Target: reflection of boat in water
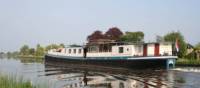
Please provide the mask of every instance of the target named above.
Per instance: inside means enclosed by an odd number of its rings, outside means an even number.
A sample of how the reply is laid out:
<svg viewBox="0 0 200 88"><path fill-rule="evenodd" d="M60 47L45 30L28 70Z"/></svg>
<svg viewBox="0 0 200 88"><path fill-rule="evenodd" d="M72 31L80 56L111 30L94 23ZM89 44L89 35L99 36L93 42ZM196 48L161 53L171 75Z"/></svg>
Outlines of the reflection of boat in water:
<svg viewBox="0 0 200 88"><path fill-rule="evenodd" d="M141 74L141 70L140 72L138 71L125 69L121 69L120 71L117 69L112 69L98 68L94 69L86 68L79 68L79 66L69 65L63 68L47 64L45 64L45 70L47 74L45 75L49 75L48 72L49 71L56 71L59 73L51 74L52 75L56 75L56 79L58 80L62 80L63 83L61 88L103 88L167 88L168 86L163 79L159 78L160 75L163 75L163 73L166 73L162 71L156 72L158 77L155 77L154 78L155 74L147 74L148 72L148 70L145 70L145 74ZM151 69L149 72L150 73L154 73ZM145 75L147 76L145 77L144 75Z"/></svg>
<svg viewBox="0 0 200 88"><path fill-rule="evenodd" d="M88 44L85 46L80 46L63 48L58 50L51 50L47 53L45 57L45 61L48 62L52 61L53 62L69 63L87 65L110 66L114 67L143 68L168 68L172 67L172 69L175 65L175 60L177 57L173 55L172 43L144 43L140 44L112 43L100 43L102 42L93 44Z"/></svg>

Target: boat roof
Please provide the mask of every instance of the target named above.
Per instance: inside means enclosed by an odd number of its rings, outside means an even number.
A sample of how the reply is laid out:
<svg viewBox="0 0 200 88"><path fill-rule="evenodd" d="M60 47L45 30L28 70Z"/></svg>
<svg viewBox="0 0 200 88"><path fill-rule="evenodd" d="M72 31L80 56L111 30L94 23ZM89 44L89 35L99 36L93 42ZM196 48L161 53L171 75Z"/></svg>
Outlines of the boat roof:
<svg viewBox="0 0 200 88"><path fill-rule="evenodd" d="M109 43L108 42L104 43L96 43L98 44L94 43L87 43L87 45L70 45L65 48L83 48L88 46L99 45L105 45L103 44L107 45L105 44L118 45L138 45L151 44L172 44L172 42L146 42L148 43L140 42L136 43L128 42L113 42Z"/></svg>

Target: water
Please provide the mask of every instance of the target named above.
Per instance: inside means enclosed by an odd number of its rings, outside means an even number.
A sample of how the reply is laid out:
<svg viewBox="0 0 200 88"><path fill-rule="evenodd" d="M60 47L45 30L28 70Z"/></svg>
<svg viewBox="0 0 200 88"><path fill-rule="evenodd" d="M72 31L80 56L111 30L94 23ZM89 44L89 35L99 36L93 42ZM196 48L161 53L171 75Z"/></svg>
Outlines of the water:
<svg viewBox="0 0 200 88"><path fill-rule="evenodd" d="M51 88L199 88L200 86L200 68L196 67L195 68L187 67L178 67L174 69L168 71L162 70L138 70L123 69L103 68L98 68L94 67L88 68L83 68L79 66L70 65L67 67L61 67L45 65L43 61L38 61L31 59L16 59L10 58L12 59L2 58L4 59L0 59L0 73L12 75L17 76L21 76L26 79L30 80L33 84L45 84L49 86Z"/></svg>

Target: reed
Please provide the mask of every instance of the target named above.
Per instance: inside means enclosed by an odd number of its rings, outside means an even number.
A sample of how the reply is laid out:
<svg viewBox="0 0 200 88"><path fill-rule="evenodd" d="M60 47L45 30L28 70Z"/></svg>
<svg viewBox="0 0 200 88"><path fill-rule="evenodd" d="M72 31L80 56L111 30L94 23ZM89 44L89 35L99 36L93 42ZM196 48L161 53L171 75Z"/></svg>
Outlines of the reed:
<svg viewBox="0 0 200 88"><path fill-rule="evenodd" d="M24 80L23 77L12 76L1 74L0 75L0 88L49 88L45 85L32 85L31 81L27 80Z"/></svg>
<svg viewBox="0 0 200 88"><path fill-rule="evenodd" d="M188 65L193 66L191 65L196 66L200 66L200 60L194 59L188 59L182 58L184 59L180 58L182 59L178 59L176 63L178 65Z"/></svg>

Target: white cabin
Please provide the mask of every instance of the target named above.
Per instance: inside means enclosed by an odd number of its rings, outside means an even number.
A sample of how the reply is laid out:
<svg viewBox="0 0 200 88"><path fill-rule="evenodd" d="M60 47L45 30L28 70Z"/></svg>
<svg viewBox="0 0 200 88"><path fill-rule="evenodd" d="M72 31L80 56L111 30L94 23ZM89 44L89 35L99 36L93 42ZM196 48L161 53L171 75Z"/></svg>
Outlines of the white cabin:
<svg viewBox="0 0 200 88"><path fill-rule="evenodd" d="M112 45L111 48L102 52L99 48L99 47L92 46L88 48L87 57L134 57L151 56L172 56L172 43L168 43L164 42L166 43L150 43L138 44L120 45ZM65 47L67 48L63 48L58 52L55 51L57 50L51 50L47 53L49 54L58 55L74 57L82 57L84 56L84 52L83 47Z"/></svg>

